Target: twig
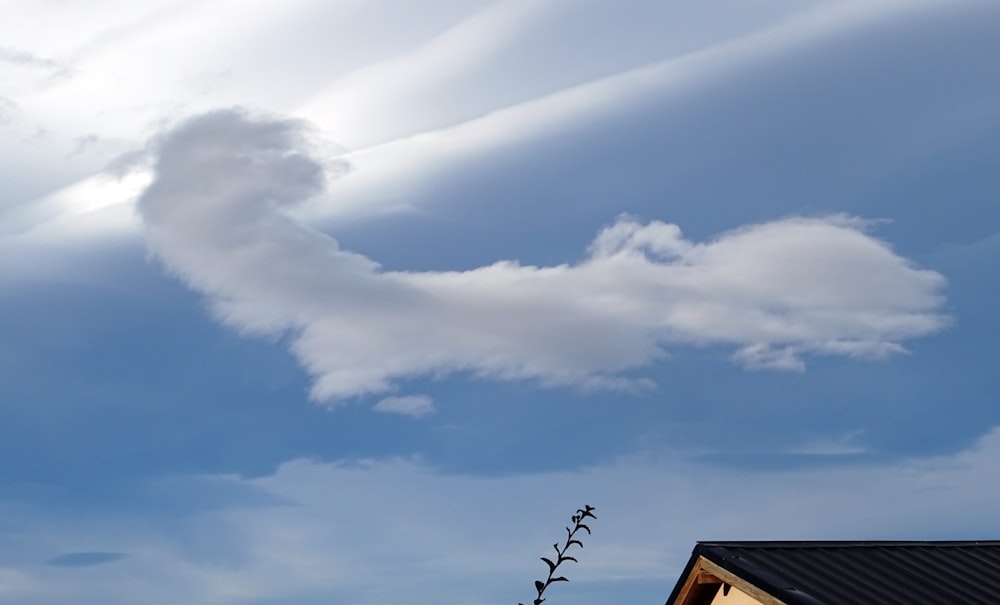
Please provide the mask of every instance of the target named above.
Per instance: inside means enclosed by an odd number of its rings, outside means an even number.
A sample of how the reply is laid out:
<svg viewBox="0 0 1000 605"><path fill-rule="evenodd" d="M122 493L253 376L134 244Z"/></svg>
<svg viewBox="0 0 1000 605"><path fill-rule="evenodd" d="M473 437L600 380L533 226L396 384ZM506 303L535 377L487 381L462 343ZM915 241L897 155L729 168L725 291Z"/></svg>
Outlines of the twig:
<svg viewBox="0 0 1000 605"><path fill-rule="evenodd" d="M544 580L535 580L534 585L538 595L533 601L533 605L541 605L545 600L542 595L547 588L553 583L570 581L564 576L555 576L556 569L565 561L578 562L576 558L566 554L572 545L576 545L582 548L583 544L576 536L577 532L582 529L590 536L591 530L583 521L588 518L596 519L596 515L592 512L596 509L588 504L582 509L578 509L571 519L574 524L573 528L566 527L567 537L561 549L558 542L553 545L556 555L555 561L545 556L540 558L548 567L548 577Z"/></svg>

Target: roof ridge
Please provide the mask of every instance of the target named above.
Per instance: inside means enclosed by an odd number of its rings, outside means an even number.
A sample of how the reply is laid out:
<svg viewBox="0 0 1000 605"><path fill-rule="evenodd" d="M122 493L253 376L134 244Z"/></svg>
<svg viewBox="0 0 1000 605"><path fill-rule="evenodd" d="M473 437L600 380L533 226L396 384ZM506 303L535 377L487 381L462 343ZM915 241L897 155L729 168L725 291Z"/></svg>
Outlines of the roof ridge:
<svg viewBox="0 0 1000 605"><path fill-rule="evenodd" d="M1000 546L1000 540L806 540L794 541L698 541L697 545L703 547L756 548L845 548L884 547L888 546L901 547L955 547Z"/></svg>

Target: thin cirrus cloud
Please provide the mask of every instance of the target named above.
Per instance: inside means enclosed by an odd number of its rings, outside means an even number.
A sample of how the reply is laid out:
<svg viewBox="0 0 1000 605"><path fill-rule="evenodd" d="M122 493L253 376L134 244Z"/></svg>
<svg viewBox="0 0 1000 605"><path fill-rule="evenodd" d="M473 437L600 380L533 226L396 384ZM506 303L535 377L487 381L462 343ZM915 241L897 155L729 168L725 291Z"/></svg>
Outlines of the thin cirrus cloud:
<svg viewBox="0 0 1000 605"><path fill-rule="evenodd" d="M127 557L127 554L115 552L78 552L66 553L52 558L45 562L49 565L60 567L86 567L105 564L119 560Z"/></svg>
<svg viewBox="0 0 1000 605"><path fill-rule="evenodd" d="M666 357L668 348L687 345L728 347L737 362L747 367L801 371L809 354L878 360L905 350L902 342L941 330L948 322L942 313L944 280L939 274L918 268L865 231L868 223L851 217L789 218L739 228L702 243L686 240L676 225L621 216L597 235L582 262L540 267L505 261L467 271L407 272L382 270L376 261L342 248L333 238L295 219L288 211L298 203L323 193L331 170L348 170L347 165L322 164L311 155L302 123L225 109L193 118L164 135L157 146L154 178L137 203L149 246L167 268L209 299L213 312L223 323L248 335L290 335L290 350L314 379L312 398L333 403L355 396L392 392L400 379L463 372L482 378L535 381L546 386L645 388L649 382L628 373Z"/></svg>
<svg viewBox="0 0 1000 605"><path fill-rule="evenodd" d="M889 464L772 470L723 469L688 457L626 457L589 468L553 473L487 477L439 473L416 460L388 460L330 464L306 460L290 461L265 478L209 477L192 484L184 499L197 502L223 482L244 491L271 495L275 505L230 505L136 528L132 523L109 535L106 518L39 519L15 509L10 517L33 538L31 549L96 541L135 555L79 571L49 566L0 566L0 593L17 603L148 603L154 605L182 602L255 603L383 603L404 593L420 603L446 596L445 602L516 602L530 587L540 564L536 558L564 512L588 501L598 506L599 519L568 585L560 593L567 602L606 603L599 590L607 589L631 602L651 602L668 594L696 539L829 539L832 535L875 540L904 534L914 539L975 539L1000 529L995 510L1000 501L999 485L981 478L996 475L1000 451L1000 429L994 428L968 447L954 454L907 459ZM732 498L718 498L720 492L740 494L740 514L733 514ZM943 534L940 519L954 519L953 527ZM532 498L511 498L511 494L531 494Z"/></svg>

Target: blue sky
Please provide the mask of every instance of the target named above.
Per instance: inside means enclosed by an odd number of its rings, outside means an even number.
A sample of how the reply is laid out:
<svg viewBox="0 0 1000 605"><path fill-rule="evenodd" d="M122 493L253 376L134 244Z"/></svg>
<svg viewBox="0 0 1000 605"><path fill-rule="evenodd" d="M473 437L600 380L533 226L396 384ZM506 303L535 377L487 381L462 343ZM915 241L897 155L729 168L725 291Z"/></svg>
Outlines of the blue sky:
<svg viewBox="0 0 1000 605"><path fill-rule="evenodd" d="M576 507L592 503L600 516L568 584L554 587L550 603L663 602L698 539L978 539L998 535L1000 427L995 268L1000 262L1000 70L1000 5L988 0L655 0L225 1L0 4L0 601L30 605L194 602L248 605L417 602L487 603L527 601L546 549Z"/></svg>

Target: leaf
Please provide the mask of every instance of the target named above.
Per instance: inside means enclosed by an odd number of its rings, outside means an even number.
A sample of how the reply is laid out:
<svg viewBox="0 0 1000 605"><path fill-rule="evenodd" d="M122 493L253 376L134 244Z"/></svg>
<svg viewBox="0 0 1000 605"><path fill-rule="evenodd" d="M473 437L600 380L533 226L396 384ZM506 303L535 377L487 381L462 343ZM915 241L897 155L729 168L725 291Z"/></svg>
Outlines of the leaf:
<svg viewBox="0 0 1000 605"><path fill-rule="evenodd" d="M588 535L592 534L591 533L591 531L588 525L584 524L580 523L582 524L578 524L578 527L583 529L587 531Z"/></svg>
<svg viewBox="0 0 1000 605"><path fill-rule="evenodd" d="M564 556L559 560L561 561L570 560L568 561L578 562L576 558L571 556Z"/></svg>
<svg viewBox="0 0 1000 605"><path fill-rule="evenodd" d="M540 596L545 587L545 585L542 581L538 580L535 580L534 584L537 592Z"/></svg>
<svg viewBox="0 0 1000 605"><path fill-rule="evenodd" d="M537 598L533 601L534 605L542 605L540 604L546 600L543 598Z"/></svg>
<svg viewBox="0 0 1000 605"><path fill-rule="evenodd" d="M565 576L561 576L559 577L553 578L549 581L552 582L569 582L568 578L564 577Z"/></svg>
<svg viewBox="0 0 1000 605"><path fill-rule="evenodd" d="M572 539L574 540L569 540L567 543L567 548L573 544L579 545L582 549L583 545L579 540Z"/></svg>
<svg viewBox="0 0 1000 605"><path fill-rule="evenodd" d="M545 557L541 557L541 560L546 563L549 567L549 573L551 574L557 566L558 565L548 558Z"/></svg>

